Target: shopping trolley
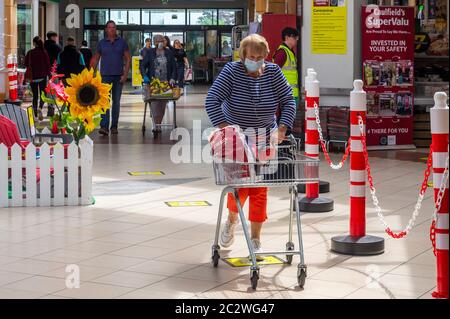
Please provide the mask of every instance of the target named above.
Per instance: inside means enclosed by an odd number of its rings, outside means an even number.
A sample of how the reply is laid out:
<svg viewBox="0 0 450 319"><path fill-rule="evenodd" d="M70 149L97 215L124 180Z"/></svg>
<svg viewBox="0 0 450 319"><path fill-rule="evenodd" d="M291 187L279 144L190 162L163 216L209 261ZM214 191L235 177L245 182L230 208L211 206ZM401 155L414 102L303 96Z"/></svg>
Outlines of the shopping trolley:
<svg viewBox="0 0 450 319"><path fill-rule="evenodd" d="M231 193L236 201L239 217L241 221L245 238L248 246L251 263L250 273L251 288L256 289L259 278L259 267L257 263L256 255L285 255L287 264L292 264L293 255L300 255L300 261L297 274L298 284L303 289L307 274L307 268L304 258L300 214L299 207L296 201L298 194L297 185L319 182L319 160L300 154L299 141L290 135L288 142L284 145L278 146L278 155L276 159L265 162L243 163L213 161L214 174L216 185L225 186L221 194L215 237L212 249L212 262L216 268L220 259L220 253L219 239L224 202L226 194ZM238 188L255 188L258 187L289 187L290 199L289 222L288 242L286 244L286 250L276 251L255 252L252 245L246 218L238 197ZM293 222L294 207L295 207L298 241L299 246L297 251L293 242Z"/></svg>
<svg viewBox="0 0 450 319"><path fill-rule="evenodd" d="M174 96L172 95L151 95L150 90L150 85L146 84L143 84L142 89L142 95L144 103L144 112L142 128L142 134L145 134L146 129L145 120L146 122L147 107L149 110L152 121L153 133L155 137L158 133L157 130L163 127L170 127L173 129L177 128L176 121L176 101L180 98L180 94ZM151 102L155 102L158 101L163 101L168 102L173 101L173 124L156 124L154 120L150 106Z"/></svg>

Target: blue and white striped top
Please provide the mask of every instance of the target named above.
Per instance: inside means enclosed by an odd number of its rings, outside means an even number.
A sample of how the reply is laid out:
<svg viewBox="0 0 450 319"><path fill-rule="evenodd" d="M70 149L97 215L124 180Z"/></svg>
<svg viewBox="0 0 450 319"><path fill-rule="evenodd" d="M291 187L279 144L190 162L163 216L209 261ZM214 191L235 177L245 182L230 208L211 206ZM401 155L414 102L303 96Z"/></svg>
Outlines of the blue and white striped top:
<svg viewBox="0 0 450 319"><path fill-rule="evenodd" d="M206 98L205 105L207 113L214 127L225 122L231 125L238 125L244 130L248 128L262 128L271 129L277 127L276 113L279 106L282 113L278 122L284 124L291 129L295 120L296 106L295 101L292 94L292 90L278 65L267 62L262 76L258 78L254 78L246 74L243 62L228 62L211 87Z"/></svg>

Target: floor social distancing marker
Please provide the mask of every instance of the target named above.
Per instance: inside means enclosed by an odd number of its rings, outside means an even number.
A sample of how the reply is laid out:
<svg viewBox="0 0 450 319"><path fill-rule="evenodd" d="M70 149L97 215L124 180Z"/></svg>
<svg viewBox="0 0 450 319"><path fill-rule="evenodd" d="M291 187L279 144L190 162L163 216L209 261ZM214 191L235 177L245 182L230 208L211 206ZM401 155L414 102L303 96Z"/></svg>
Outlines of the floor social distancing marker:
<svg viewBox="0 0 450 319"><path fill-rule="evenodd" d="M162 171L148 171L150 172L144 171L139 171L135 172L128 172L129 175L134 176L138 176L155 175L164 175L166 174Z"/></svg>
<svg viewBox="0 0 450 319"><path fill-rule="evenodd" d="M433 182L428 182L427 186L433 188Z"/></svg>
<svg viewBox="0 0 450 319"><path fill-rule="evenodd" d="M213 206L207 201L202 200L198 201L170 201L164 203L170 207L186 207L205 206Z"/></svg>
<svg viewBox="0 0 450 319"><path fill-rule="evenodd" d="M228 264L233 267L242 267L251 266L252 264L248 257L238 257L236 258L224 258L223 260ZM270 255L268 256L258 256L258 258L262 258L263 260L257 262L258 265L268 265L283 264L286 262L281 259L275 256Z"/></svg>

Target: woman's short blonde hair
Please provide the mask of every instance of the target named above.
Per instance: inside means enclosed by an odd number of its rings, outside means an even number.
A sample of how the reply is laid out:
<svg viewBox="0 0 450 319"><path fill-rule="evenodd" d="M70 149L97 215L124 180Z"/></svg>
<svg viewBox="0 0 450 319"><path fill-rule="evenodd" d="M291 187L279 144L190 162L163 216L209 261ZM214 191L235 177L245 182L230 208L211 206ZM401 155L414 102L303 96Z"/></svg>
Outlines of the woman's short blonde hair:
<svg viewBox="0 0 450 319"><path fill-rule="evenodd" d="M258 54L262 54L265 58L269 53L269 47L268 43L266 39L260 35L256 34L251 34L243 39L240 44L239 52L239 56L241 60L244 60L248 55L250 52Z"/></svg>

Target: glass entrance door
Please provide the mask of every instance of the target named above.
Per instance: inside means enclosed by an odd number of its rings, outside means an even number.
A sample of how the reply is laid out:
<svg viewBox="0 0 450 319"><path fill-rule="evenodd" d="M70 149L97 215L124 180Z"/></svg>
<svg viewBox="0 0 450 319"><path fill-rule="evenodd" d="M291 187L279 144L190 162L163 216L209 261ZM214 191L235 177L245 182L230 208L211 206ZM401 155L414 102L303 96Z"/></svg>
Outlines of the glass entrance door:
<svg viewBox="0 0 450 319"><path fill-rule="evenodd" d="M191 65L195 60L198 57L205 54L205 40L204 31L187 31L186 33L186 37L185 50Z"/></svg>
<svg viewBox="0 0 450 319"><path fill-rule="evenodd" d="M140 50L142 49L143 45L142 41L143 35L141 31L122 31L122 37L127 43L128 44L131 57L140 55ZM131 78L131 67L128 76L128 78Z"/></svg>

